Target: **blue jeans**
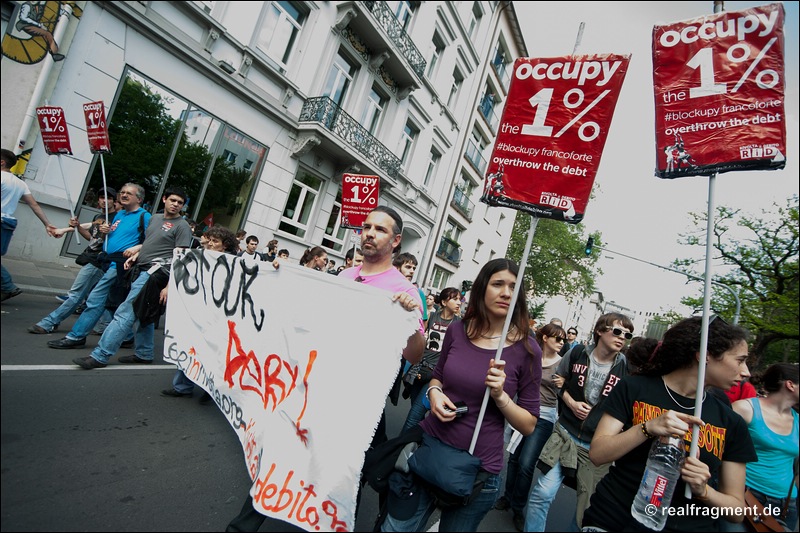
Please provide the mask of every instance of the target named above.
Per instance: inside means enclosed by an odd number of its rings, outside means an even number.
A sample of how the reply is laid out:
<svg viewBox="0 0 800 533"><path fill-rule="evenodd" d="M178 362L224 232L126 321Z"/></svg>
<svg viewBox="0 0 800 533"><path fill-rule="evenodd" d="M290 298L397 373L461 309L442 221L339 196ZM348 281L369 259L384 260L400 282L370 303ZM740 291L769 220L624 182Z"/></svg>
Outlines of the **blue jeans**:
<svg viewBox="0 0 800 533"><path fill-rule="evenodd" d="M510 503L510 507L515 515L522 515L529 495L536 465L542 449L552 433L554 426L553 422L539 418L534 431L530 436L524 437L514 453L509 459L507 468L506 495Z"/></svg>
<svg viewBox="0 0 800 533"><path fill-rule="evenodd" d="M95 333L98 333L102 335L106 328L113 318L113 315L107 308L105 312L94 327L92 331Z"/></svg>
<svg viewBox="0 0 800 533"><path fill-rule="evenodd" d="M6 217L3 217L0 232L0 255L5 255L7 251L17 223L15 219L10 219ZM2 288L2 292L13 292L17 287L13 282L12 277L5 267L0 264Z"/></svg>
<svg viewBox="0 0 800 533"><path fill-rule="evenodd" d="M501 479L500 474L493 474L487 479L481 492L469 505L446 510L442 510L438 532L444 532L450 531L461 532L477 531L478 526L486 515L493 507L500 489ZM421 489L418 508L414 515L407 520L396 520L389 513L381 526L381 532L409 532L424 531L424 527L435 508L433 500L425 489Z"/></svg>
<svg viewBox="0 0 800 533"><path fill-rule="evenodd" d="M426 406L425 398L428 388L428 384L425 384L418 394L413 398L411 400L411 406L404 425L401 432L404 432L418 424L424 419L430 407L428 403Z"/></svg>
<svg viewBox="0 0 800 533"><path fill-rule="evenodd" d="M37 323L37 325L51 333L63 320L72 315L75 310L86 298L104 274L103 270L89 263L83 266L79 271L68 293L68 298L56 309Z"/></svg>
<svg viewBox="0 0 800 533"><path fill-rule="evenodd" d="M556 495L565 476L559 462L552 469L538 478L529 495L526 510L524 531L544 531L550 506ZM571 522L570 531L578 531L583 518L583 514L595 489L597 484L608 471L610 464L605 464L598 467L591 463L588 457L590 442L582 441L570 435L577 447L576 492L576 509Z"/></svg>
<svg viewBox="0 0 800 533"><path fill-rule="evenodd" d="M545 530L549 508L557 493L560 487L564 477L560 462L559 462L545 474L539 476L536 483L532 488L529 495L526 508L524 530L526 532L541 532Z"/></svg>
<svg viewBox="0 0 800 533"><path fill-rule="evenodd" d="M173 389L177 392L183 394L189 394L193 393L195 383L186 376L182 370L178 370L175 374L172 381L173 385Z"/></svg>
<svg viewBox="0 0 800 533"><path fill-rule="evenodd" d="M95 286L89 295L86 301L86 308L75 323L72 329L66 336L68 339L75 340L85 339L106 310L105 305L110 290L116 281L117 275L117 269L113 264L100 279Z"/></svg>
<svg viewBox="0 0 800 533"><path fill-rule="evenodd" d="M146 271L142 271L133 283L125 300L117 309L114 314L114 318L105 330L98 344L91 353L92 357L102 363L107 364L109 359L115 354L132 330L136 330L135 339L135 355L141 359L154 360L154 340L155 322L144 326L139 325L133 307L133 302L141 291L150 276Z"/></svg>
<svg viewBox="0 0 800 533"><path fill-rule="evenodd" d="M0 264L0 268L2 279L2 292L12 292L17 288L13 281L12 277L5 267Z"/></svg>

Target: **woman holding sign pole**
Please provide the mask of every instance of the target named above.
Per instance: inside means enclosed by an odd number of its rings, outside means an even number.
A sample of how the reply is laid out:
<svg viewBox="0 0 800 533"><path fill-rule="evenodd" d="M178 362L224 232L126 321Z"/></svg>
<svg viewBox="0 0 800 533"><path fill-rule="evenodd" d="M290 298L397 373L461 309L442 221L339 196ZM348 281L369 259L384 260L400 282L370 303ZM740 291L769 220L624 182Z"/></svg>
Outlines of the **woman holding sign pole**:
<svg viewBox="0 0 800 533"><path fill-rule="evenodd" d="M458 504L442 508L439 531L476 531L481 521L492 508L500 488L500 475L504 460L503 444L505 420L524 435L532 434L539 414L539 388L541 377L541 349L529 333L527 307L524 289L520 290L514 309L509 309L514 291L518 267L509 259L495 259L483 266L472 286L472 296L463 321L451 323L446 332L437 364L427 392L432 414L420 423L423 433L423 444L432 437L456 450L469 450L487 387L490 396L472 455L480 460L479 478L485 478L482 488L473 493L464 505ZM412 486L404 488L390 485L387 516L381 527L381 531L422 531L434 509L440 502L430 487L415 475L411 479ZM513 312L507 338L501 337L508 312ZM499 342L505 342L501 360L495 360ZM440 472L445 477L453 472Z"/></svg>
<svg viewBox="0 0 800 533"><path fill-rule="evenodd" d="M597 465L614 462L608 473L597 486L581 524L585 531L623 531L646 530L632 515L631 506L642 479L653 439L663 436L681 436L688 451L693 425L700 425L701 439L698 457L686 456L669 508L655 495L642 511L651 518L660 513L668 514L664 531L719 531L719 519L740 523L743 518L746 463L757 459L745 422L719 399L703 390L697 390L702 317L692 317L680 321L669 329L637 375L627 377L611 391L602 417L592 439L588 457ZM749 376L747 365L748 349L745 330L714 316L708 325L705 385L725 390ZM695 401L703 402L702 421L693 415ZM684 498L685 485L691 488L692 500Z"/></svg>

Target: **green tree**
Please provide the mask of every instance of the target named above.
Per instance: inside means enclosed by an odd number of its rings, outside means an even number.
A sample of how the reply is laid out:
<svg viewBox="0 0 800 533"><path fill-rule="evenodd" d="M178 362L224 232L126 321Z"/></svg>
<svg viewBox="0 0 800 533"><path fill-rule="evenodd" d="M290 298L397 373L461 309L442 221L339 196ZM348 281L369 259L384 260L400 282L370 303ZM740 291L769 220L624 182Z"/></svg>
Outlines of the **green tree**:
<svg viewBox="0 0 800 533"><path fill-rule="evenodd" d="M108 127L112 153L104 157L104 161L108 185L118 187L128 182L140 184L145 188L147 202L154 198L178 130L181 124L169 116L166 103L161 95L153 91L145 84L128 77L123 85L119 101L110 119ZM90 187L99 190L102 186L101 164L97 163L90 181Z"/></svg>
<svg viewBox="0 0 800 533"><path fill-rule="evenodd" d="M713 231L713 244L716 254L714 261L721 261L726 273L716 276L714 280L737 289L741 303L740 323L754 335L751 351L756 368L778 361L798 361L800 275L798 269L798 197L794 195L788 199L784 207L774 203L774 209L763 211L758 217L722 206L717 208ZM706 240L707 214L692 213L693 222L697 229L681 236L681 242L686 245L704 247ZM732 316L735 304L729 292L715 287L712 295L711 308L727 317ZM699 260L679 259L674 262L675 267L687 269L699 266ZM695 298L684 298L681 302L688 306L698 308L702 305L702 296ZM733 224L741 230L732 232Z"/></svg>
<svg viewBox="0 0 800 533"><path fill-rule="evenodd" d="M584 252L587 238L583 233L582 227L550 219L540 219L536 228L525 271L525 280L528 290L532 291L535 299L546 298L559 295L571 300L588 296L595 290L595 277L603 272L597 267L598 253L587 257ZM509 245L507 256L518 263L521 259L530 226L530 216L518 211ZM599 234L593 234L596 245L602 246Z"/></svg>

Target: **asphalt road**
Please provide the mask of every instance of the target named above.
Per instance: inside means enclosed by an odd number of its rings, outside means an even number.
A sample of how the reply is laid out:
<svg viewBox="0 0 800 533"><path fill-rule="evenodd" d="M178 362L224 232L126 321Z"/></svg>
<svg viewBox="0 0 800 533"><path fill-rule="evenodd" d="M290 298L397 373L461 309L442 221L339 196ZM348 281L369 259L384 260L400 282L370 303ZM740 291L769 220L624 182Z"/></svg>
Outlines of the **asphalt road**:
<svg viewBox="0 0 800 533"><path fill-rule="evenodd" d="M114 358L106 369L83 371L71 363L72 358L87 355L100 337L89 336L86 349L52 350L45 343L63 336L74 321L69 318L56 334L32 335L25 330L59 305L53 297L26 292L1 304L0 387L2 398L2 497L0 531L222 531L239 510L250 485L240 442L215 404L202 405L198 401L201 391L198 386L192 399L163 397L159 391L170 386L175 367L163 363L159 354L152 366L119 365ZM547 531L566 531L575 508L574 491L562 487L551 509ZM370 531L377 512L377 494L365 488L355 531ZM514 531L511 513L492 510L482 523L479 531ZM396 435L406 417L408 402L397 407L387 404L388 435ZM294 529L284 522L267 520L259 531L285 531ZM156 330L156 354L162 351L163 333ZM118 355L134 353L123 348Z"/></svg>

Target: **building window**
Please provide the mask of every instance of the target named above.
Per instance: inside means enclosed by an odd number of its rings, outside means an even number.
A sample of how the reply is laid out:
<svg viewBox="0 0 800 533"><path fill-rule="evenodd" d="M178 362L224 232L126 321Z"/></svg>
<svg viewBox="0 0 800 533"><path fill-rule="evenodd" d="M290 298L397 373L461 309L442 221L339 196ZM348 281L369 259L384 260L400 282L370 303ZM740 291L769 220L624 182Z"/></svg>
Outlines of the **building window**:
<svg viewBox="0 0 800 533"><path fill-rule="evenodd" d="M401 163L405 168L411 157L416 139L420 131L412 125L411 122L407 122L402 135L400 143Z"/></svg>
<svg viewBox="0 0 800 533"><path fill-rule="evenodd" d="M462 191L467 198L471 197L476 185L466 174L462 172L456 185L457 188Z"/></svg>
<svg viewBox="0 0 800 533"><path fill-rule="evenodd" d="M157 207L164 190L173 187L183 188L188 197L184 208L189 217L197 221L208 220L235 230L244 225L251 198L269 151L265 145L237 130L158 83L130 69L124 73L108 132L115 141L115 156L92 170L82 202L93 196L88 194L104 187L103 165L108 175L125 176L128 181L142 184L145 188L145 204ZM162 140L149 146L148 156L145 161L134 147L143 138Z"/></svg>
<svg viewBox="0 0 800 533"><path fill-rule="evenodd" d="M441 154L434 148L432 148L430 154L429 158L426 172L424 180L422 185L424 189L428 189L431 183L435 176L438 164L441 158Z"/></svg>
<svg viewBox="0 0 800 533"><path fill-rule="evenodd" d="M458 244L463 231L461 227L456 224L452 220L448 219L445 226L444 236L451 241Z"/></svg>
<svg viewBox="0 0 800 533"><path fill-rule="evenodd" d="M492 65L499 79L502 86L507 89L510 79L509 68L510 56L506 51L502 44L499 41L495 50L495 55L492 61Z"/></svg>
<svg viewBox="0 0 800 533"><path fill-rule="evenodd" d="M222 156L225 161L229 163L235 164L237 156L237 154L226 149L226 150L223 151L223 155Z"/></svg>
<svg viewBox="0 0 800 533"><path fill-rule="evenodd" d="M410 0L401 0L396 2L390 2L387 4L391 7L394 3L394 13L400 25L404 31L408 31L414 13L414 9Z"/></svg>
<svg viewBox="0 0 800 533"><path fill-rule="evenodd" d="M501 229L506 217L505 214L501 213L499 215L496 232L497 231L498 234L501 234Z"/></svg>
<svg viewBox="0 0 800 533"><path fill-rule="evenodd" d="M215 2L213 1L203 1L195 0L195 2L194 3L201 7L205 13L211 13L213 9Z"/></svg>
<svg viewBox="0 0 800 533"><path fill-rule="evenodd" d="M323 95L329 97L336 104L341 107L347 95L347 92L352 82L357 69L356 65L339 51L334 60L329 72Z"/></svg>
<svg viewBox="0 0 800 533"><path fill-rule="evenodd" d="M285 69L293 47L304 22L305 14L299 10L293 2L283 1L272 2L266 7L266 11L257 40L257 47Z"/></svg>
<svg viewBox="0 0 800 533"><path fill-rule="evenodd" d="M433 52L429 61L426 76L428 79L432 79L436 73L439 61L445 49L445 45L444 41L438 32L434 32L432 43Z"/></svg>
<svg viewBox="0 0 800 533"><path fill-rule="evenodd" d="M448 98L447 102L447 106L452 109L456 105L458 98L459 93L461 88L463 84L464 77L457 67L453 72L453 79Z"/></svg>
<svg viewBox="0 0 800 533"><path fill-rule="evenodd" d="M475 1L473 5L468 26L468 34L470 38L473 38L480 24L483 13L479 2Z"/></svg>
<svg viewBox="0 0 800 533"><path fill-rule="evenodd" d="M304 239L309 228L309 222L322 185L322 180L306 172L301 170L294 180L282 217L279 229L285 232Z"/></svg>
<svg viewBox="0 0 800 533"><path fill-rule="evenodd" d="M340 226L341 221L342 195L341 188L338 193L328 220L326 225L325 236L322 240L322 246L338 252L342 252L347 234L347 229Z"/></svg>
<svg viewBox="0 0 800 533"><path fill-rule="evenodd" d="M388 100L389 99L376 89L374 85L369 94L362 119L362 125L367 129L370 134L375 135L378 129L384 110L384 108Z"/></svg>
<svg viewBox="0 0 800 533"><path fill-rule="evenodd" d="M434 266L431 286L437 290L441 290L449 286L449 281L452 275L453 274L443 269L438 266Z"/></svg>
<svg viewBox="0 0 800 533"><path fill-rule="evenodd" d="M484 243L480 240L478 240L475 247L473 255L473 260L477 262L479 262L479 255L481 248L482 247Z"/></svg>

